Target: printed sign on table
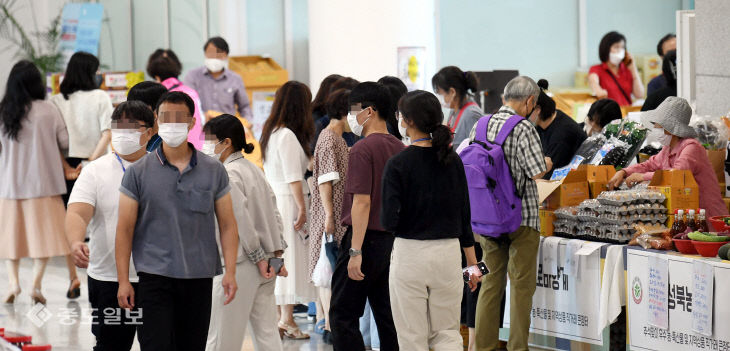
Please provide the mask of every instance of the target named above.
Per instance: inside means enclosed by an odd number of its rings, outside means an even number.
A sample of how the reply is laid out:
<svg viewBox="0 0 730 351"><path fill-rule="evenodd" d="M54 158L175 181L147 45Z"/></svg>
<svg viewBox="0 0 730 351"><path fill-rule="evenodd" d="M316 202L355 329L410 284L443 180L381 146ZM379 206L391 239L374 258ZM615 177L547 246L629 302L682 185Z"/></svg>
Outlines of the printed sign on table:
<svg viewBox="0 0 730 351"><path fill-rule="evenodd" d="M630 349L644 351L668 351L707 350L730 351L730 300L719 298L710 304L714 321L714 333L709 337L692 330L693 314L698 302L697 293L694 286L694 262L702 259L678 255L659 253L630 248L627 252L627 308L629 319L628 326ZM659 328L649 323L648 287L649 283L649 258L657 255L665 257L669 274L667 294L668 328ZM714 269L714 296L730 296L730 263L702 260Z"/></svg>
<svg viewBox="0 0 730 351"><path fill-rule="evenodd" d="M275 91L270 92L254 91L252 95L252 103L251 103L253 119L252 124L253 125L252 130L256 139L259 140L262 134L263 126L270 114L274 103Z"/></svg>
<svg viewBox="0 0 730 351"><path fill-rule="evenodd" d="M694 307L692 313L692 330L706 336L712 336L712 318L714 271L713 266L700 260L693 261L693 277Z"/></svg>
<svg viewBox="0 0 730 351"><path fill-rule="evenodd" d="M546 335L598 345L603 345L603 332L598 330L599 310L597 303L600 299L601 274L600 269L600 247L607 244L584 242L581 249L571 248L575 253L570 255L571 259L579 260L570 268L578 270L575 274L566 274L566 267L569 263L567 252L569 240L562 240L559 246L555 267L544 267L541 259L537 261L538 266L537 287L533 299L530 332L538 334ZM504 328L509 328L510 322L510 310L508 302L505 307L504 320ZM508 280L507 293L507 301L510 301L510 289ZM546 253L542 252L538 257L544 258Z"/></svg>

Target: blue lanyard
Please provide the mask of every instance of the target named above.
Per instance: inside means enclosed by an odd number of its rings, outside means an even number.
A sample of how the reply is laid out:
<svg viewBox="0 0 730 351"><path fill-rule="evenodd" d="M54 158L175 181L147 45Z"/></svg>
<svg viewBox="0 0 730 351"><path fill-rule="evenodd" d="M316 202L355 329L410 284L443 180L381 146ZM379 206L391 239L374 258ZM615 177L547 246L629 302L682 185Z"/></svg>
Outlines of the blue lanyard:
<svg viewBox="0 0 730 351"><path fill-rule="evenodd" d="M413 143L419 142L422 141L427 141L433 139L430 137L426 137L424 138L418 139L413 141Z"/></svg>
<svg viewBox="0 0 730 351"><path fill-rule="evenodd" d="M117 153L114 153L114 154L116 157L123 170L124 173L126 173L126 169L121 159Z"/></svg>

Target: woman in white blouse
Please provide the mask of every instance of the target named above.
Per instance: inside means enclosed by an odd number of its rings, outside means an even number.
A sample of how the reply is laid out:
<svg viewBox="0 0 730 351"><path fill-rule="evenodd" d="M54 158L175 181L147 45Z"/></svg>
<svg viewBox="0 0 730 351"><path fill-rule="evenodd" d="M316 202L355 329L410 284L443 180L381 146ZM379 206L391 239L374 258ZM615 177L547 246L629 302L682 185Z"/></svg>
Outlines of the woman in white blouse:
<svg viewBox="0 0 730 351"><path fill-rule="evenodd" d="M76 52L70 59L60 85L60 94L54 95L50 99L60 111L68 131L69 145L66 157L68 164L80 170L83 161L93 161L106 153L110 139L111 117L113 110L111 100L106 92L98 89L101 83L97 78L97 72L99 68L99 61L94 55L84 52ZM71 257L67 256L66 260L70 275L70 286L67 294L67 298L78 298L80 294L80 282L77 277L76 270ZM62 199L66 205L75 180L66 180L67 191Z"/></svg>
<svg viewBox="0 0 730 351"><path fill-rule="evenodd" d="M276 198L261 169L244 158L243 152L250 154L254 146L246 142L245 131L242 124L238 118L229 114L223 114L208 121L204 127L205 137L203 152L223 163L229 175L235 217L238 225L239 241L236 276L237 281L247 283L240 286L237 297L228 306L223 306L225 295L221 284L214 282L211 318L206 351L241 350L247 325L250 320L256 351L282 351L282 344L277 327L277 315L274 295L276 275L286 277L288 271L283 266L278 270L269 265L269 260L274 257L281 257L288 244L284 241L282 220L276 205ZM222 274L214 279L222 279Z"/></svg>
<svg viewBox="0 0 730 351"><path fill-rule="evenodd" d="M283 221L284 238L289 246L283 257L288 268L289 277L278 277L275 292L277 304L280 308L281 314L279 328L287 338L298 339L308 339L309 335L302 333L294 321L293 314L294 305L299 303L306 304L315 299L315 290L308 273L308 256L309 234L305 226L307 219L307 206L305 199L309 192L304 177L311 155L310 145L314 132L314 127L311 115L311 92L305 84L291 80L277 90L270 115L264 125L260 142L264 159L264 172L276 195L277 205Z"/></svg>

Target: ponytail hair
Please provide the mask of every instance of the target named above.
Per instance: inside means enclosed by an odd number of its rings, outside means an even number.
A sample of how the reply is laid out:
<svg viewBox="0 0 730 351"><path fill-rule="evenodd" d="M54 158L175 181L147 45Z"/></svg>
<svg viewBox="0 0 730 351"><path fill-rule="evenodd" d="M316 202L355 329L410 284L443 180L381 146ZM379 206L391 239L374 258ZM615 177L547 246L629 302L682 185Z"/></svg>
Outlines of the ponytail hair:
<svg viewBox="0 0 730 351"><path fill-rule="evenodd" d="M546 79L541 79L536 83L540 88L540 93L537 100L537 104L540 108L539 118L542 122L550 119L556 110L556 104L554 100L544 92L548 89L549 84Z"/></svg>
<svg viewBox="0 0 730 351"><path fill-rule="evenodd" d="M477 92L479 81L475 73L471 71L464 72L459 68L455 66L448 66L443 68L432 77L432 84L434 91L442 90L447 91L453 87L461 105L465 104L467 96L475 94Z"/></svg>
<svg viewBox="0 0 730 351"><path fill-rule="evenodd" d="M420 131L431 135L433 148L436 149L439 161L442 165L446 165L453 161L457 156L453 151L451 144L453 139L450 129L443 124L444 118L440 103L434 94L420 90L407 93L399 102L399 110L405 120L413 122Z"/></svg>

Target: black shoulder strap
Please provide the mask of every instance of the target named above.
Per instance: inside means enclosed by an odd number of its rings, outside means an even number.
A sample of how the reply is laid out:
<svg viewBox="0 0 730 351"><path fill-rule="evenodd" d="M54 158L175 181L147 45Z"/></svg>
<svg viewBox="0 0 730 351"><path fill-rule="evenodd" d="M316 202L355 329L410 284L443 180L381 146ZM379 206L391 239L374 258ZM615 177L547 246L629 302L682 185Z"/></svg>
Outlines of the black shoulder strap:
<svg viewBox="0 0 730 351"><path fill-rule="evenodd" d="M626 93L622 87L619 83L614 74L608 69L606 69L607 72L612 79L623 95L630 104L632 101L630 95Z"/></svg>

